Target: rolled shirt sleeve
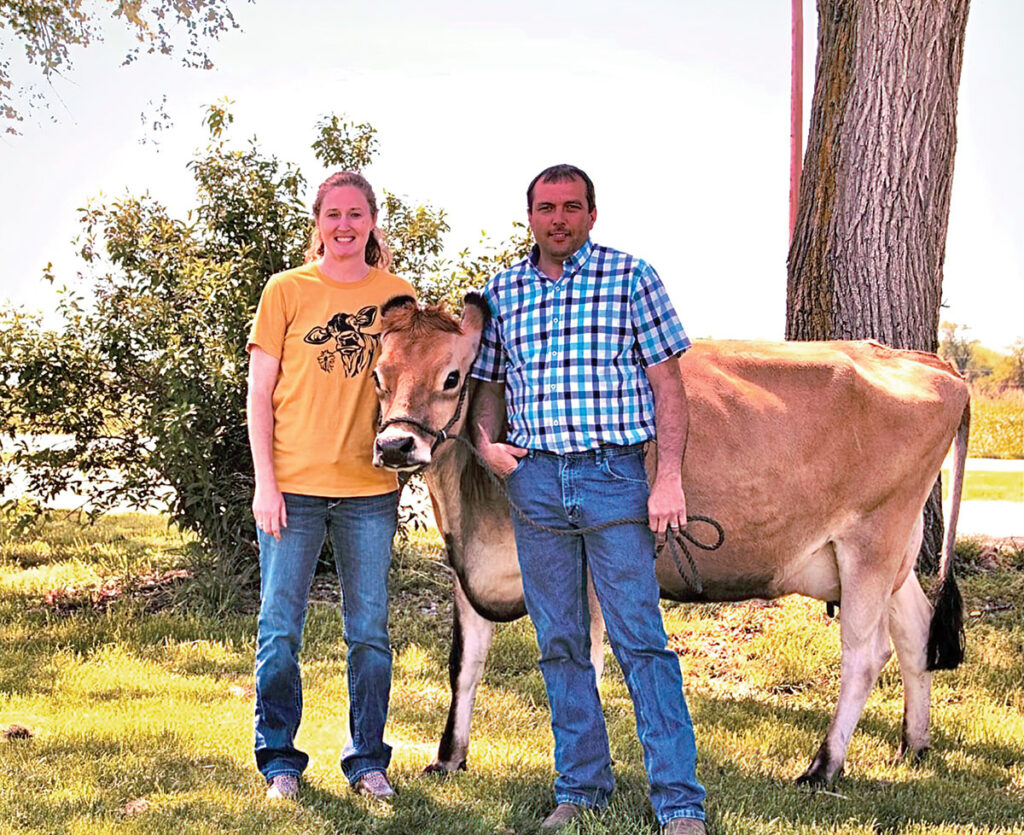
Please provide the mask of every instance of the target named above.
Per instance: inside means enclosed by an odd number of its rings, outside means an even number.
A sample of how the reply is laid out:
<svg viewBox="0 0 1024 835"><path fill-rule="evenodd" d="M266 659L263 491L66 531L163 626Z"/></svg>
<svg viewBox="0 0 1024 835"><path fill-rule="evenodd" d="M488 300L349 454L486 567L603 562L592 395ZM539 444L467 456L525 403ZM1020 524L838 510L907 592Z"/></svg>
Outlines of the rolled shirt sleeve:
<svg viewBox="0 0 1024 835"><path fill-rule="evenodd" d="M635 273L635 282L630 297L631 317L640 355L645 366L651 367L681 354L692 346L661 280L654 268L641 261Z"/></svg>
<svg viewBox="0 0 1024 835"><path fill-rule="evenodd" d="M502 343L499 313L493 297L493 281L487 284L482 292L483 296L489 307L491 315L483 331L479 352L470 373L473 378L488 382L503 383L505 379L506 358Z"/></svg>
<svg viewBox="0 0 1024 835"><path fill-rule="evenodd" d="M266 353L278 359L282 357L283 346L287 325L287 317L285 309L284 287L277 275L269 280L262 293L247 341L247 351L251 351L254 346L258 346Z"/></svg>

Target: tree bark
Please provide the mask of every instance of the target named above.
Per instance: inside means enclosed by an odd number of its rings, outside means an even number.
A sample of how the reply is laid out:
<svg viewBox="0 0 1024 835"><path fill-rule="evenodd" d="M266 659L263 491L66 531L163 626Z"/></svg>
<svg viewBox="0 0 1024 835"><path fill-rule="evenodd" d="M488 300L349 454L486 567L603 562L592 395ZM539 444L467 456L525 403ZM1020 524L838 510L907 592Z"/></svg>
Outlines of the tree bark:
<svg viewBox="0 0 1024 835"><path fill-rule="evenodd" d="M796 340L872 338L894 347L933 351L937 350L943 264L956 139L956 109L969 0L818 0L818 47L815 82L797 221L789 252L786 338ZM921 565L933 570L942 544L941 496L936 486L925 512L926 528Z"/></svg>

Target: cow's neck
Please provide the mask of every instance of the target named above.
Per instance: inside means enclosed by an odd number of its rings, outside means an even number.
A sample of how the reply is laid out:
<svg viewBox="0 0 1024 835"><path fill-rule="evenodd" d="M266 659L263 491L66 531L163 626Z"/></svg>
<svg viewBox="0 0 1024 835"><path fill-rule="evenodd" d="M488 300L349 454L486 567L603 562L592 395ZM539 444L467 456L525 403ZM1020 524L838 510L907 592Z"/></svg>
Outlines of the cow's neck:
<svg viewBox="0 0 1024 835"><path fill-rule="evenodd" d="M459 442L452 440L441 445L434 453L432 463L425 473L425 479L434 505L437 524L448 549L448 557L454 568L461 561L463 552L463 510L460 500L460 483L466 455Z"/></svg>
<svg viewBox="0 0 1024 835"><path fill-rule="evenodd" d="M481 530L481 525L496 518L508 519L508 507L505 497L466 446L458 441L450 441L441 445L435 453L433 463L426 473L426 480L437 509L439 526L451 553L450 560L457 561L463 560L467 544L478 540L491 538L490 531Z"/></svg>

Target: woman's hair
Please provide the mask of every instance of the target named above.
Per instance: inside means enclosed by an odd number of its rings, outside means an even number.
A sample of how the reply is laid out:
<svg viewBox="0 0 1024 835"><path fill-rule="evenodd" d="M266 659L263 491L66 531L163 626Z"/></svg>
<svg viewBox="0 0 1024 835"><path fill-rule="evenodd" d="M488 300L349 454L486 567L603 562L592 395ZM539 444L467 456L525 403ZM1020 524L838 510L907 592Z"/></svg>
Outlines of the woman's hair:
<svg viewBox="0 0 1024 835"><path fill-rule="evenodd" d="M306 251L304 262L308 263L322 256L324 252L324 245L319 232L317 221L326 193L333 188L344 186L352 186L360 190L366 199L373 219L376 220L378 209L375 195L368 181L358 172L344 171L334 173L319 186L312 208L313 222L309 245ZM384 270L389 268L393 260L392 255L379 229L375 226L368 237L365 252L366 263Z"/></svg>

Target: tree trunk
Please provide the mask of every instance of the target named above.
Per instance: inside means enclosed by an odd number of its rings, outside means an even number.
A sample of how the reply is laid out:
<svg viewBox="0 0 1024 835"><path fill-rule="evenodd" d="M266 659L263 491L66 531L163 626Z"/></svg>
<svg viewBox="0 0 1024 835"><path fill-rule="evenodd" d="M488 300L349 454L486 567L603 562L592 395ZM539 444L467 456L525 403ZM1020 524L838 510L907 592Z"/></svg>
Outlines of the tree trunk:
<svg viewBox="0 0 1024 835"><path fill-rule="evenodd" d="M969 0L818 0L819 36L815 83L797 221L789 253L786 338L796 340L874 338L892 347L937 350L943 264L956 139L955 118ZM923 566L933 570L941 547L942 523L939 490L935 488L925 514L927 528L921 557Z"/></svg>

